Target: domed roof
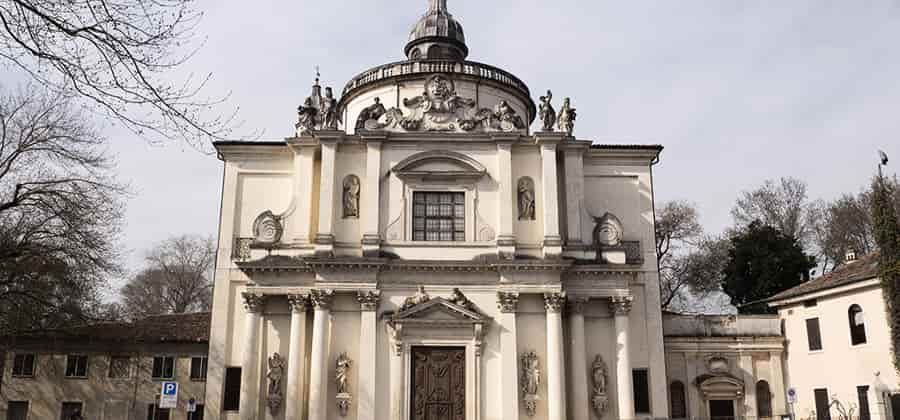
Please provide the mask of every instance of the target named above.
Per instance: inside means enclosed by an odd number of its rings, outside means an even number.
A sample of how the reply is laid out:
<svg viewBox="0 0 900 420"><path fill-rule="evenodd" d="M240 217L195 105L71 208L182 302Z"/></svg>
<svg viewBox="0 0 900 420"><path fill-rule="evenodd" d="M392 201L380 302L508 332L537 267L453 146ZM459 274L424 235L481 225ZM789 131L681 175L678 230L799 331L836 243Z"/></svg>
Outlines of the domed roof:
<svg viewBox="0 0 900 420"><path fill-rule="evenodd" d="M462 26L447 10L447 0L429 0L429 8L426 14L419 19L410 32L409 41L404 50L409 59L435 58L464 60L468 54L468 49L465 43L465 36Z"/></svg>

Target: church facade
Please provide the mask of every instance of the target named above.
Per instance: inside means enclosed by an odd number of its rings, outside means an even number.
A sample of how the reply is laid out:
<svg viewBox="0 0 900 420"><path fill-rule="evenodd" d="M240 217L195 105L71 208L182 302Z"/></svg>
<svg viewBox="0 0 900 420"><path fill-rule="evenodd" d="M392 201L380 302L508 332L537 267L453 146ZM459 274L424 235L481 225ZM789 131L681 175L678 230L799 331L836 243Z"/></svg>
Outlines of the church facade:
<svg viewBox="0 0 900 420"><path fill-rule="evenodd" d="M447 11L446 0L431 0L404 49L407 59L369 69L347 82L340 95L317 84L298 110L295 135L280 142L217 142L216 149L225 166L205 408L205 419L415 420L618 419L668 416L667 384L654 243L652 169L663 147L652 145L596 145L573 136L577 114L568 98L561 100L549 91L535 102L529 87L509 72L470 60L461 25Z"/></svg>

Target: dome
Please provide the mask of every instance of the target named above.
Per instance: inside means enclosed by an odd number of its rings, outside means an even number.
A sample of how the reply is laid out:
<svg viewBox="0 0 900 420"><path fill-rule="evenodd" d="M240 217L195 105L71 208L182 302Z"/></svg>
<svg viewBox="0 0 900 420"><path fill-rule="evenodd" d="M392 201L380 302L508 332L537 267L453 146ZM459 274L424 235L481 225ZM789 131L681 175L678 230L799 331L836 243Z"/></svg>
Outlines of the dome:
<svg viewBox="0 0 900 420"><path fill-rule="evenodd" d="M429 8L426 14L419 19L410 32L409 41L405 47L404 52L410 60L421 59L443 59L464 60L468 54L468 49L465 43L465 38L462 26L447 10L447 0L429 0Z"/></svg>

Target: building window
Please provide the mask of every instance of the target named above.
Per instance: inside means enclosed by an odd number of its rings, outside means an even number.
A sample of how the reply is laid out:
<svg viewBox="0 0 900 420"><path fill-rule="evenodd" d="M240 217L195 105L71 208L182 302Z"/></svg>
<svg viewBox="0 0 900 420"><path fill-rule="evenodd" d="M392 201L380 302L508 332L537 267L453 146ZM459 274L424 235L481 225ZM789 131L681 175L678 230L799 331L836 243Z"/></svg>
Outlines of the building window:
<svg viewBox="0 0 900 420"><path fill-rule="evenodd" d="M461 192L414 192L413 196L413 241L465 241L465 194Z"/></svg>
<svg viewBox="0 0 900 420"><path fill-rule="evenodd" d="M649 385L648 376L648 371L645 369L635 369L633 372L633 384L634 406L635 413L650 413Z"/></svg>
<svg viewBox="0 0 900 420"><path fill-rule="evenodd" d="M175 361L174 357L168 356L158 356L153 358L152 375L152 379L174 379Z"/></svg>
<svg viewBox="0 0 900 420"><path fill-rule="evenodd" d="M808 340L808 346L810 351L822 350L822 343L819 322L819 318L812 318L806 320L806 324Z"/></svg>
<svg viewBox="0 0 900 420"><path fill-rule="evenodd" d="M228 411L238 411L240 404L241 372L241 367L226 367L224 386L223 405L223 410Z"/></svg>
<svg viewBox="0 0 900 420"><path fill-rule="evenodd" d="M160 408L155 404L149 404L148 409L147 420L170 420L170 410L167 408Z"/></svg>
<svg viewBox="0 0 900 420"><path fill-rule="evenodd" d="M35 354L20 354L16 353L14 357L12 375L16 377L34 377L34 370Z"/></svg>
<svg viewBox="0 0 900 420"><path fill-rule="evenodd" d="M195 407L195 411L191 412L188 413L187 420L203 420L204 416L204 405L202 404L196 404Z"/></svg>
<svg viewBox="0 0 900 420"><path fill-rule="evenodd" d="M80 402L62 402L60 420L69 420L73 418L82 418L83 416L82 409L83 411L83 404Z"/></svg>
<svg viewBox="0 0 900 420"><path fill-rule="evenodd" d="M68 355L66 365L65 376L71 378L87 378L88 360L88 356L84 355Z"/></svg>
<svg viewBox="0 0 900 420"><path fill-rule="evenodd" d="M114 378L119 379L124 378L128 378L131 376L130 361L130 357L126 356L111 356L110 359L109 370L108 374L109 378Z"/></svg>
<svg viewBox="0 0 900 420"><path fill-rule="evenodd" d="M764 380L761 380L756 383L756 392L757 416L761 418L766 417L772 417L772 396L768 382Z"/></svg>
<svg viewBox="0 0 900 420"><path fill-rule="evenodd" d="M817 305L817 300L815 299L811 299L804 301L803 304L804 307L816 307Z"/></svg>
<svg viewBox="0 0 900 420"><path fill-rule="evenodd" d="M868 394L869 386L857 386L857 391L859 410L859 420L870 420L871 418L869 406Z"/></svg>
<svg viewBox="0 0 900 420"><path fill-rule="evenodd" d="M196 381L205 381L207 376L208 357L192 357L191 362L190 379Z"/></svg>
<svg viewBox="0 0 900 420"><path fill-rule="evenodd" d="M8 403L7 414L7 420L27 420L28 415L29 403L26 401L11 401Z"/></svg>
<svg viewBox="0 0 900 420"><path fill-rule="evenodd" d="M671 416L674 419L680 419L687 418L685 391L684 384L678 380L670 384L670 394Z"/></svg>
<svg viewBox="0 0 900 420"><path fill-rule="evenodd" d="M848 312L848 319L852 345L856 345L863 344L867 342L863 309L858 305L854 304L849 307Z"/></svg>
<svg viewBox="0 0 900 420"><path fill-rule="evenodd" d="M817 420L831 420L830 411L830 406L828 393L827 389L814 389L814 396L816 408L816 416Z"/></svg>

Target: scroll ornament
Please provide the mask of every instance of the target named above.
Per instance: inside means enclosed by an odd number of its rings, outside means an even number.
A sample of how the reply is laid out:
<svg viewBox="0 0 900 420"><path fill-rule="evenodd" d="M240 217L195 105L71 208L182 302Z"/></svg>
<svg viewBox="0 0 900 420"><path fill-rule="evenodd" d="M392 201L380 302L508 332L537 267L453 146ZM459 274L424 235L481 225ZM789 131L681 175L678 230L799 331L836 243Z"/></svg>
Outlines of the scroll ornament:
<svg viewBox="0 0 900 420"><path fill-rule="evenodd" d="M280 217L274 215L271 211L267 210L259 215L255 220L253 226L253 243L257 245L268 246L272 246L280 242L283 234L283 228Z"/></svg>
<svg viewBox="0 0 900 420"><path fill-rule="evenodd" d="M524 404L527 414L533 418L536 412L538 398L538 392L541 381L540 363L537 355L533 350L525 353L522 357L522 387Z"/></svg>

